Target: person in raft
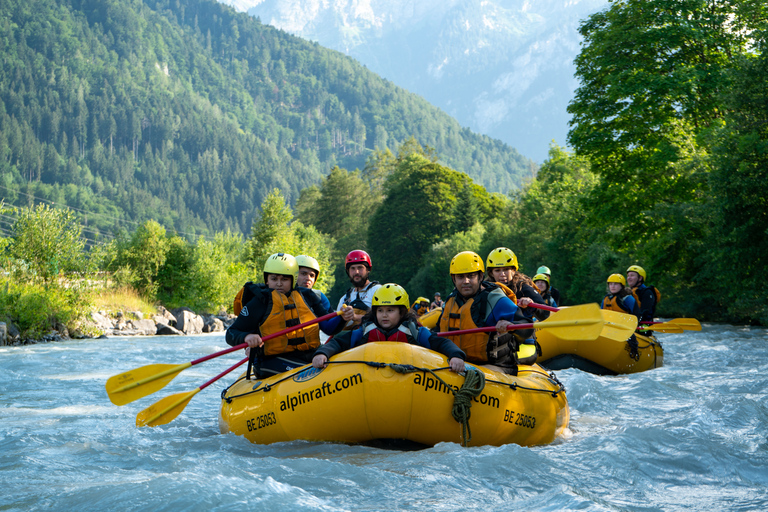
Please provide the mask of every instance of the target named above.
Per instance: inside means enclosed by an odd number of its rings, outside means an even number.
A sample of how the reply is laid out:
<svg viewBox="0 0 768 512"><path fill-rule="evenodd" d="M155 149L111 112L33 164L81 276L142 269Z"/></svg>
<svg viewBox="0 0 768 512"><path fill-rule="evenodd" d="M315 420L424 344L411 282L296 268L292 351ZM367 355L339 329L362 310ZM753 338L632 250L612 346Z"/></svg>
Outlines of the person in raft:
<svg viewBox="0 0 768 512"><path fill-rule="evenodd" d="M464 360L466 356L451 340L437 336L424 327L418 325L415 315L409 311L409 298L407 292L398 284L388 283L378 288L372 298L372 308L363 318L362 324L359 328L336 335L316 350L312 363L315 368L323 368L327 366L329 358L338 353L369 342L384 341L404 342L422 346L443 354L448 358L450 370L458 373L465 370Z"/></svg>
<svg viewBox="0 0 768 512"><path fill-rule="evenodd" d="M440 308L444 307L445 303L445 302L441 300L441 293L439 292L435 292L434 297L434 301L431 303L430 308L433 309Z"/></svg>
<svg viewBox="0 0 768 512"><path fill-rule="evenodd" d="M353 250L346 256L345 265L346 272L353 286L347 290L346 294L339 300L337 310L341 310L344 305L351 305L354 309L354 319L348 322L344 328L348 330L353 329L361 324L363 316L370 310L372 303L372 298L375 292L381 285L376 281L369 281L369 275L373 265L370 257L367 252L360 250Z"/></svg>
<svg viewBox="0 0 768 512"><path fill-rule="evenodd" d="M225 339L232 347L246 342L249 349L262 349L252 351L255 360L256 378L263 378L297 368L310 362L316 348L320 346L319 330L331 336L343 328L344 322L352 319L354 312L350 306L341 315L264 342L262 337L308 321L331 312L323 307L318 296L308 288L293 287L297 281L299 268L295 258L288 253L276 253L267 258L263 269L265 284L247 282L235 300L235 309L239 309L238 316L233 324L227 329Z"/></svg>
<svg viewBox="0 0 768 512"><path fill-rule="evenodd" d="M552 307L559 307L556 301L551 293L549 277L545 274L537 274L533 277L533 281L539 291L541 296L544 300L546 304Z"/></svg>
<svg viewBox="0 0 768 512"><path fill-rule="evenodd" d="M418 317L422 316L430 311L430 303L428 299L424 297L420 297L416 299L411 307L411 311Z"/></svg>
<svg viewBox="0 0 768 512"><path fill-rule="evenodd" d="M607 279L608 294L604 298L601 304L601 309L610 310L634 315L640 318L640 311L635 293L629 288L623 275L619 274L611 274Z"/></svg>
<svg viewBox="0 0 768 512"><path fill-rule="evenodd" d="M313 289L313 287L320 275L320 266L317 260L313 257L305 255L296 256L296 261L299 267L297 286L312 289L315 294L320 298L323 308L330 311L330 302L323 292Z"/></svg>
<svg viewBox="0 0 768 512"><path fill-rule="evenodd" d="M548 278L549 292L552 297L558 305L562 306L565 300L562 296L560 291L552 286L551 281L551 271L549 267L542 265L537 270L536 274L544 274Z"/></svg>
<svg viewBox="0 0 768 512"><path fill-rule="evenodd" d="M657 305L660 299L660 292L655 287L644 284L647 276L646 272L641 266L633 265L627 269L626 276L627 286L631 288L637 298L641 321L653 321L655 314Z"/></svg>
<svg viewBox="0 0 768 512"><path fill-rule="evenodd" d="M519 309L500 287L493 283L483 280L484 270L483 262L479 255L470 251L464 251L455 255L450 264L450 274L455 287L445 304L437 324L438 332L470 329L495 325L498 335L504 335L515 322L520 322L521 318L517 316ZM466 334L451 338L467 355L466 361L482 365L493 365L497 369L506 373L516 374L518 364L533 364L536 359L536 347L525 341L534 333L532 329L510 331L512 336L498 336L494 333L482 333Z"/></svg>
<svg viewBox="0 0 768 512"><path fill-rule="evenodd" d="M528 308L528 304L535 303L547 305L546 301L540 295L531 279L524 274L518 271L519 266L517 257L513 251L505 247L499 247L490 252L486 261L488 278L500 286L512 300L516 300L517 306L523 310L523 315L530 321L548 319L550 312L542 309Z"/></svg>

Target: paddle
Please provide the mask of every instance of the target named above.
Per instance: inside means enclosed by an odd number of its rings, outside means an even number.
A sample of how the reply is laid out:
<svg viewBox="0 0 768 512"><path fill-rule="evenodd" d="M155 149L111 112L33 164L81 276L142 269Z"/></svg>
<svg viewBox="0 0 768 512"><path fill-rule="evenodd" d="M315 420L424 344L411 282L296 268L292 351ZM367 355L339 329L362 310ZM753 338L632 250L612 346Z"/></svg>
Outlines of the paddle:
<svg viewBox="0 0 768 512"><path fill-rule="evenodd" d="M106 390L112 403L119 406L129 403L160 390L165 386L182 371L190 367L237 350L247 347L246 342L238 345L200 358L180 365L162 364L156 364L144 366L111 377L106 384ZM295 326L292 326L262 338L265 341L334 317L341 314L341 310L314 319Z"/></svg>
<svg viewBox="0 0 768 512"><path fill-rule="evenodd" d="M595 303L562 309L546 320L534 323L508 325L508 330L527 329L549 329L555 337L565 340L591 340L598 339L605 323L600 310ZM496 330L496 326L490 326L463 330L449 331L437 334L444 337L483 332L492 332Z"/></svg>
<svg viewBox="0 0 768 512"><path fill-rule="evenodd" d="M673 324L684 330L701 331L701 325L699 321L693 318L676 318L671 320L663 321L644 321L640 324L647 324L651 325L660 324Z"/></svg>
<svg viewBox="0 0 768 512"><path fill-rule="evenodd" d="M643 331L653 331L665 333L683 333L684 329L676 324L672 323L663 323L659 322L659 323L652 325L644 325L638 326L638 330Z"/></svg>
<svg viewBox="0 0 768 512"><path fill-rule="evenodd" d="M149 407L138 413L136 420L136 427L149 426L156 426L169 423L181 413L192 398L199 392L243 364L248 361L248 356L231 367L192 391L179 393L166 397L156 402Z"/></svg>
<svg viewBox="0 0 768 512"><path fill-rule="evenodd" d="M609 310L601 309L601 313L604 321L604 325L600 336L609 339L622 342L627 340L634 332L637 326L637 317L633 315ZM528 307L550 311L558 312L569 308L557 308L532 302Z"/></svg>

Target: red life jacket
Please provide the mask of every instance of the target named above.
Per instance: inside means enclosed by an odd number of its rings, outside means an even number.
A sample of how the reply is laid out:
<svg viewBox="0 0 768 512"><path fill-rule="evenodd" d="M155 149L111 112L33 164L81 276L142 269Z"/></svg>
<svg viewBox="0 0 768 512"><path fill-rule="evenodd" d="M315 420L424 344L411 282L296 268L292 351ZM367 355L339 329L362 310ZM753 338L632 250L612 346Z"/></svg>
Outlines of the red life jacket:
<svg viewBox="0 0 768 512"><path fill-rule="evenodd" d="M407 327L401 324L398 329L388 336L373 324L371 324L366 331L363 336L366 337L368 342L374 342L387 341L394 342L413 343L414 341L410 331Z"/></svg>

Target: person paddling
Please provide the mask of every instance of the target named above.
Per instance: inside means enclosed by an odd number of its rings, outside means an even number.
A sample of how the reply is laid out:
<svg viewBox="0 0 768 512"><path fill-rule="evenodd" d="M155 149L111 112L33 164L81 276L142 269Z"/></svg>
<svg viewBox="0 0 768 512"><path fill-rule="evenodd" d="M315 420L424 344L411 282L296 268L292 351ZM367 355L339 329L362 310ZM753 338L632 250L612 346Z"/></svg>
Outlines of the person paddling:
<svg viewBox="0 0 768 512"><path fill-rule="evenodd" d="M450 274L455 287L446 302L436 327L441 332L470 329L495 325L498 335L484 333L464 334L453 340L467 355L467 361L483 365L495 365L499 371L515 374L518 364L533 364L536 359L536 347L525 342L533 333L532 329L511 331L512 336L503 336L516 320L517 306L498 285L483 280L485 270L481 257L474 252L464 251L455 255L450 264ZM522 346L518 352L518 345Z"/></svg>
<svg viewBox="0 0 768 512"><path fill-rule="evenodd" d="M545 301L537 291L533 282L529 277L518 271L519 266L517 257L513 251L505 247L499 247L490 252L486 261L488 278L503 288L507 288L513 292L518 307L523 308L523 314L530 320L546 320L551 312L541 309L527 308L528 304L535 303L546 305Z"/></svg>
<svg viewBox="0 0 768 512"><path fill-rule="evenodd" d="M341 330L345 320L351 320L355 311L349 306L342 315L264 342L262 337L308 321L331 312L323 307L318 296L307 288L294 288L298 277L298 264L292 255L285 253L276 253L267 258L263 270L265 284L247 282L234 301L238 316L226 332L225 339L229 345L235 346L246 342L258 379L287 371L309 363L316 348L320 346L319 330L331 336Z"/></svg>
<svg viewBox="0 0 768 512"><path fill-rule="evenodd" d="M372 298L375 292L381 285L376 281L370 281L369 276L372 266L371 259L367 252L360 250L353 250L346 256L345 265L346 272L353 286L347 290L346 294L339 300L337 310L341 310L346 303L354 308L354 316L353 320L347 322L344 328L349 330L359 326L364 315L370 310Z"/></svg>
<svg viewBox="0 0 768 512"><path fill-rule="evenodd" d="M364 317L360 327L350 331L345 331L336 335L316 350L312 363L315 368L323 368L327 366L328 359L338 353L369 342L386 341L403 342L422 346L443 354L447 357L451 371L463 373L465 354L451 340L438 336L424 327L420 327L414 314L408 310L409 300L407 292L400 285L389 283L378 288L372 298L372 308Z"/></svg>

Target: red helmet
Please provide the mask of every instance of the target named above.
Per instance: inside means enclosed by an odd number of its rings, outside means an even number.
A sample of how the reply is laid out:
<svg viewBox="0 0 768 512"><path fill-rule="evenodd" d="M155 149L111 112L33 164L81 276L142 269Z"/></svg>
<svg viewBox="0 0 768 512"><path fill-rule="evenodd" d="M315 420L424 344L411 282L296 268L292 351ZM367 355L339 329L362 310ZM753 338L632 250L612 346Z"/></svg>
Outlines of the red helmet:
<svg viewBox="0 0 768 512"><path fill-rule="evenodd" d="M345 267L348 271L350 265L357 264L361 263L367 266L369 270L372 268L371 258L367 252L360 250L353 250L346 256Z"/></svg>

